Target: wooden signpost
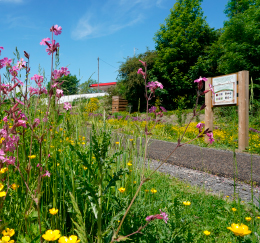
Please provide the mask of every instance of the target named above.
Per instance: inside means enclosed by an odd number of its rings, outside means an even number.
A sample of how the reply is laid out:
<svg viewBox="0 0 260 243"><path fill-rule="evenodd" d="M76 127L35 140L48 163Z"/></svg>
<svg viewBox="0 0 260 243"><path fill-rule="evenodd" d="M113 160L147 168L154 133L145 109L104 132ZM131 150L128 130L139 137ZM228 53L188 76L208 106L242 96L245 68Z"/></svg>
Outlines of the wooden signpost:
<svg viewBox="0 0 260 243"><path fill-rule="evenodd" d="M209 78L205 83L205 90L208 90L210 84L212 85L215 93L209 92L205 94L205 106L206 104L205 113L205 127L213 131L213 108L219 106L225 106L238 105L238 115L239 119L238 132L238 150L241 152L247 148L249 144L249 71L240 71L240 72L232 74L220 76L219 77ZM208 138L209 137L205 136L205 141L209 142Z"/></svg>

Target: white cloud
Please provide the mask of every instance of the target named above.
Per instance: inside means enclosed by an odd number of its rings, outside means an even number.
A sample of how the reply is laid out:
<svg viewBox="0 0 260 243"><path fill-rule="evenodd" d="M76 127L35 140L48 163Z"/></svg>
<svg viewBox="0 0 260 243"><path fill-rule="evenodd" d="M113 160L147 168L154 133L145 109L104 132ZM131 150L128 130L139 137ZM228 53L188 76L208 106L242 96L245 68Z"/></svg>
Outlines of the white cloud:
<svg viewBox="0 0 260 243"><path fill-rule="evenodd" d="M109 35L114 33L124 28L135 25L139 23L146 17L145 13L148 8L155 7L159 7L163 0L107 0L101 7L92 5L86 13L79 19L77 24L71 34L73 39L78 40L88 38L94 38Z"/></svg>

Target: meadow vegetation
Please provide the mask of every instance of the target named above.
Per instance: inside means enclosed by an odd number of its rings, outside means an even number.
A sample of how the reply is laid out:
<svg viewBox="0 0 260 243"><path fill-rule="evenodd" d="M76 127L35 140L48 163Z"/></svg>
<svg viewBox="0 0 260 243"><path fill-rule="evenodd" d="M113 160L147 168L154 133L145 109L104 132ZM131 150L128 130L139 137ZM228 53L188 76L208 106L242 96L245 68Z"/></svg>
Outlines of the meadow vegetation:
<svg viewBox="0 0 260 243"><path fill-rule="evenodd" d="M176 179L160 173L146 166L148 140L152 137L159 138L166 137L178 142L171 154L179 147L196 140L198 144L203 145L204 136L208 137L210 144L214 144L213 134L202 122L190 123L185 127L183 121L180 126L161 122L167 112L163 106L149 107L149 102L155 95L156 90L163 90L163 85L157 81L147 82L147 64L140 60L144 68L136 70L143 78L147 111L144 119L138 115L120 114L108 115L99 100L94 98L77 103L73 110L70 103L58 105L63 93L62 86L62 77L71 74L66 66L56 71L51 64L51 80L49 90L43 87L43 76L36 74L30 77L36 83L28 89L28 94L21 91L19 99L14 94L15 88L25 85L18 77L19 71L26 70L25 80L29 80L29 69L22 57L15 66L10 59L4 57L0 62L0 68L6 67L11 76L11 83L2 83L0 78L1 106L0 118L2 128L0 132L1 147L0 152L0 230L2 234L0 242L4 243L13 242L31 243L46 242L99 242L118 242L122 241L141 242L259 242L259 227L260 221L259 210L256 206L211 195L199 188L193 187ZM51 63L59 45L52 36L61 34L62 28L56 25L51 27L52 38L44 38L41 43L51 57ZM200 78L194 81L197 85L197 99L192 117L196 119L205 106L199 106L198 99L205 93L203 83L206 78ZM225 141L225 129L223 125L216 136L214 141L225 144L230 144L229 140ZM28 53L23 52L28 63L31 58Z"/></svg>

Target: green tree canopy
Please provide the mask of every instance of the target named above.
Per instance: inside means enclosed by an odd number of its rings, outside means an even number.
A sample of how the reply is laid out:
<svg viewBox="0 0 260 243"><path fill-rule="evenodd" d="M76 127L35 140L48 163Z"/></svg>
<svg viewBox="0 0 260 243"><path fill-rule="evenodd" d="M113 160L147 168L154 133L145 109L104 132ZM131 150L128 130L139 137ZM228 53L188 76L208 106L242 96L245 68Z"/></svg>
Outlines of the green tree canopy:
<svg viewBox="0 0 260 243"><path fill-rule="evenodd" d="M173 99L177 97L177 95L184 97L186 94L187 100L191 100L194 97L196 84L195 86L192 80L198 78L197 73L191 67L195 65L199 57L204 55L207 48L217 38L214 30L209 27L203 15L201 4L202 0L177 0L169 16L165 19L165 23L161 25L160 29L155 35L155 41L158 57L155 64L155 68L160 71L157 74L159 80L164 86L167 92L162 98L166 101L168 109L176 108L177 104L173 105Z"/></svg>
<svg viewBox="0 0 260 243"><path fill-rule="evenodd" d="M256 4L256 0L229 0L228 4L226 6L224 13L230 18L234 17L237 14L245 12L249 7Z"/></svg>
<svg viewBox="0 0 260 243"><path fill-rule="evenodd" d="M79 85L79 93L82 94L92 93L96 93L100 92L98 90L94 88L90 88L90 85L95 84L97 84L97 81L91 78L88 79L88 80L83 83Z"/></svg>
<svg viewBox="0 0 260 243"><path fill-rule="evenodd" d="M225 74L236 72L244 70L248 70L255 83L255 87L259 90L255 90L255 94L260 98L260 9L259 7L260 1L258 0L255 5L252 5L246 10L233 16L225 25L223 30L223 34L219 38L218 44L222 49L222 54L219 59L218 64L218 71Z"/></svg>
<svg viewBox="0 0 260 243"><path fill-rule="evenodd" d="M64 81L64 82L61 87L62 91L63 89L64 95L71 95L76 94L78 93L79 81L76 75L72 75L70 74L67 76L65 76L59 79L59 82Z"/></svg>
<svg viewBox="0 0 260 243"><path fill-rule="evenodd" d="M140 98L140 110L144 110L146 106L146 101L144 96L145 90L144 84L144 80L141 75L138 75L137 72L139 68L143 68L142 64L138 61L140 60L147 62L148 74L148 81L156 81L157 79L154 73L156 73L154 66L155 60L157 56L157 52L148 50L144 53L131 58L127 58L125 62L122 62L119 68L119 73L117 79L117 86L110 89L109 93L116 95L120 95L124 98L128 100L129 103L133 106L132 111L138 111L138 105Z"/></svg>

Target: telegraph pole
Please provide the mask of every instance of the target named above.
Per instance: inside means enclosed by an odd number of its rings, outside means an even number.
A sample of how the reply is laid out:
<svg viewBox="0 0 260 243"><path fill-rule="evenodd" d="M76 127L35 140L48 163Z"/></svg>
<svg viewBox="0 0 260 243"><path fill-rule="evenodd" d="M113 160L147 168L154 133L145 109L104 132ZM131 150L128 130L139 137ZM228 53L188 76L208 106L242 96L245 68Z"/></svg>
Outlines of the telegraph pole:
<svg viewBox="0 0 260 243"><path fill-rule="evenodd" d="M97 58L98 62L98 93L99 91L99 57Z"/></svg>
<svg viewBox="0 0 260 243"><path fill-rule="evenodd" d="M135 50L139 50L138 49L134 47L134 57L135 55Z"/></svg>

